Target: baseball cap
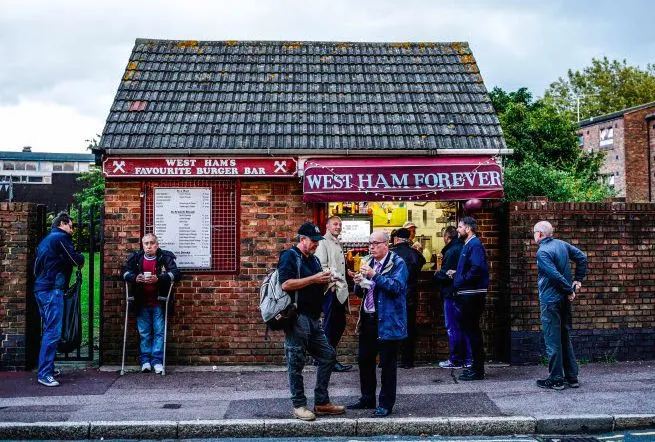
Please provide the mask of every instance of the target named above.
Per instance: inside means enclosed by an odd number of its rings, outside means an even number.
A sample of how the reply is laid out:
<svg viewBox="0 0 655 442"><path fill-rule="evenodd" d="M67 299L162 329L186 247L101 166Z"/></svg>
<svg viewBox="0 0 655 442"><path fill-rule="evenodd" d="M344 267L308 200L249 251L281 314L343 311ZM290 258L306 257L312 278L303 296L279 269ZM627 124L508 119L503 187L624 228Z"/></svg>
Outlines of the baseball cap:
<svg viewBox="0 0 655 442"><path fill-rule="evenodd" d="M401 228L396 231L396 237L403 239L409 239L411 235L411 232L406 228Z"/></svg>
<svg viewBox="0 0 655 442"><path fill-rule="evenodd" d="M314 224L310 222L304 222L298 230L298 234L309 238L315 241L323 240L324 238L320 233L320 229Z"/></svg>
<svg viewBox="0 0 655 442"><path fill-rule="evenodd" d="M408 221L403 224L403 228L408 229L412 227L416 228L416 226L413 222L409 221Z"/></svg>

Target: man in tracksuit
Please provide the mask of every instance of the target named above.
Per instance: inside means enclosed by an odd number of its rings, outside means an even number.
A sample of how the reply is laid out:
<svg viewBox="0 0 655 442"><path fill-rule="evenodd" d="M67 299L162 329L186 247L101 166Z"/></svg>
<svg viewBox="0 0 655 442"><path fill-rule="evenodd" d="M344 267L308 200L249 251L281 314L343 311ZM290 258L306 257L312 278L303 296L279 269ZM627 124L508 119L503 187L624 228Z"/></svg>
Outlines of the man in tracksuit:
<svg viewBox="0 0 655 442"><path fill-rule="evenodd" d="M459 376L459 380L466 381L480 380L484 379L484 348L482 332L480 326L480 319L485 307L486 295L489 283L489 274L485 249L480 240L476 235L477 223L473 217L464 217L459 221L457 229L459 236L464 242L456 271L448 271L449 276L454 276L453 287L455 294L455 299L460 311L460 325L463 332L470 342L472 355L472 368L466 370Z"/></svg>
<svg viewBox="0 0 655 442"><path fill-rule="evenodd" d="M538 287L542 326L547 353L549 360L549 378L542 380L537 380L537 385L542 388L560 390L564 388L565 384L572 388L578 388L578 368L570 337L570 331L572 327L572 313L571 304L575 298L587 271L587 256L577 248L566 242L553 238L553 226L547 221L540 221L534 226L533 231L535 241L539 246L536 257L538 270ZM575 277L572 276L570 261L576 262Z"/></svg>
<svg viewBox="0 0 655 442"><path fill-rule="evenodd" d="M57 344L61 338L64 306L64 292L68 286L73 267L81 267L84 263L84 256L75 251L72 241L73 222L67 212L61 212L53 219L51 232L39 243L34 268L34 294L42 320L42 327L43 331L39 356L38 374L37 379L40 384L49 387L55 387L60 384L55 378L59 371L54 368Z"/></svg>

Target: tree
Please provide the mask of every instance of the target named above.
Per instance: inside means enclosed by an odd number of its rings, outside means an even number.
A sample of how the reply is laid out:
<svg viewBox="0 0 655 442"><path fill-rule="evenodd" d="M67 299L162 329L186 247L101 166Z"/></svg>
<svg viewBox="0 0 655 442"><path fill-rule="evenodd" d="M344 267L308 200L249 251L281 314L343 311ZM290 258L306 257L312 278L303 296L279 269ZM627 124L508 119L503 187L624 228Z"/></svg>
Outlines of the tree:
<svg viewBox="0 0 655 442"><path fill-rule="evenodd" d="M557 111L555 107L541 100L533 101L532 95L525 87L509 93L495 87L490 93L490 98L499 118L508 147L514 150L514 155L507 160L505 166L505 198L512 201L523 200L529 196L544 195L555 201L599 201L611 195L611 191L600 179L599 170L603 160L603 153L587 153L578 146L575 124Z"/></svg>
<svg viewBox="0 0 655 442"><path fill-rule="evenodd" d="M105 198L105 180L101 169L93 166L89 171L81 174L76 180L85 184L84 188L79 192L73 195L75 203L71 211L71 216L74 220L78 220L78 208L81 212L83 225L79 227L81 234L81 239L82 243L79 247L85 248L88 243L89 234L90 208L93 207L94 213L94 223L97 230L99 224L101 207L104 206ZM87 149L91 150L99 145L96 137L91 140L87 140L88 144Z"/></svg>
<svg viewBox="0 0 655 442"><path fill-rule="evenodd" d="M648 64L645 69L627 65L626 61L610 60L606 57L600 59L593 58L591 65L580 71L568 70L566 80L560 77L557 81L552 83L545 93L544 101L554 107L573 121L602 115L650 102L655 101L655 64Z"/></svg>

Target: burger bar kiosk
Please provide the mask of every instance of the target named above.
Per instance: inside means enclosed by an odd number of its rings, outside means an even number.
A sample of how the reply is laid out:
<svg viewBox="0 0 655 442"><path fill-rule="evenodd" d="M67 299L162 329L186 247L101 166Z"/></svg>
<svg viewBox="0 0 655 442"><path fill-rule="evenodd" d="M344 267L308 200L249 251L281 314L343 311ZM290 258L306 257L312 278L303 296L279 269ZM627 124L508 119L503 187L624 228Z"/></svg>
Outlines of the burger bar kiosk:
<svg viewBox="0 0 655 442"><path fill-rule="evenodd" d="M184 277L176 287L176 313L170 324L168 353L173 364L279 364L285 362L280 335L267 343L258 309L259 289L266 273L277 264L279 253L293 244L298 226L309 219L323 229L328 215L337 214L343 219L342 239L349 265L354 268L368 250L368 237L372 231L397 229L410 221L427 262L421 278L428 280L439 262L444 227L455 224L462 213L461 201L503 198L500 156L510 154L470 46L464 42L371 42L197 41L137 39L129 57L97 149L106 179L105 233L101 341L101 357L108 361L118 361L124 320L124 296L120 270L128 253L139 247L142 234L155 232L161 247L174 252ZM419 321L425 321L419 335L417 361L433 361L447 354L443 321L419 308ZM340 360L352 362L357 354L353 314L339 348ZM488 233L496 228L491 211L477 213ZM505 318L492 318L491 328L503 326ZM497 237L482 235L497 247ZM435 291L424 283L426 298ZM127 346L136 358L136 342ZM499 291L490 290L489 304Z"/></svg>

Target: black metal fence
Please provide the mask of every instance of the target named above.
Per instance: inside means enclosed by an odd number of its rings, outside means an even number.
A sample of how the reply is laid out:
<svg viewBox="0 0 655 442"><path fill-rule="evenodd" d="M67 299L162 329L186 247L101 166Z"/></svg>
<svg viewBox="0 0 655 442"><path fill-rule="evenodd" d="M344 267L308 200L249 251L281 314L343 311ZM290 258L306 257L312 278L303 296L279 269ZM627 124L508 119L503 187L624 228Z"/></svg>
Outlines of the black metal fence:
<svg viewBox="0 0 655 442"><path fill-rule="evenodd" d="M82 307L82 341L80 347L71 353L57 353L57 360L64 361L92 361L99 352L98 344L99 343L100 317L96 310L102 303L103 295L102 291L103 283L102 271L104 258L103 250L104 238L104 206L97 207L91 206L85 210L78 205L48 212L45 206L39 206L39 215L41 230L41 238L45 237L51 229L52 219L61 211L68 212L76 227L73 232L73 240L76 250L85 254L85 262L83 272L86 280L82 287L81 299ZM96 263L99 258L100 272L96 273ZM96 299L96 290L98 290L98 298Z"/></svg>

